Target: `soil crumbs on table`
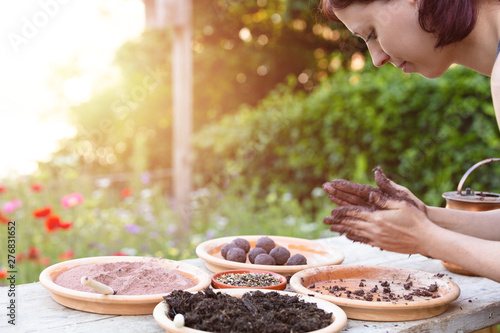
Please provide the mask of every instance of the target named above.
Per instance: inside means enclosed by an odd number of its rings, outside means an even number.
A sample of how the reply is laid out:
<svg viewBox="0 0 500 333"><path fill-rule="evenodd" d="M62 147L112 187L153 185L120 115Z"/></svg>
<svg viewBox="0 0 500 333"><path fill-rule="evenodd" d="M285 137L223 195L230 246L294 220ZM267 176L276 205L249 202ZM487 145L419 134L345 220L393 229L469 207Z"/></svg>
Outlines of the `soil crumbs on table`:
<svg viewBox="0 0 500 333"><path fill-rule="evenodd" d="M428 285L423 284L426 282L411 279L411 274L405 281L378 281L362 279L358 280L354 279L344 279L324 281L320 281L308 286L309 289L322 294L338 297L373 302L390 302L394 303L403 302L411 302L427 300L441 297L442 295L436 282L427 281ZM434 276L437 280L442 277L442 273Z"/></svg>
<svg viewBox="0 0 500 333"><path fill-rule="evenodd" d="M282 332L308 332L324 328L332 323L332 314L318 308L315 303L306 302L298 297L280 294L276 292L268 292L254 291L245 293L240 299L223 293L217 293L208 288L203 291L193 293L177 290L164 297L165 302L170 306L167 315L172 320L177 313L183 314L185 319L185 326L200 330L212 332L257 332L261 333Z"/></svg>

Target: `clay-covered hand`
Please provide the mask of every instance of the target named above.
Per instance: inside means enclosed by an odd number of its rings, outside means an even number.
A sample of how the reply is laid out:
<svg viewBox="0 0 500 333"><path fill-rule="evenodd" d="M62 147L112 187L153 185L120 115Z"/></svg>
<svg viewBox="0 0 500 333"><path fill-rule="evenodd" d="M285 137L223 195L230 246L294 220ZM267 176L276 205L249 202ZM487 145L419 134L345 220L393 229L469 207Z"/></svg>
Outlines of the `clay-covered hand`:
<svg viewBox="0 0 500 333"><path fill-rule="evenodd" d="M370 199L370 195L375 192L382 201L393 200L400 200L405 201L417 207L425 212L425 204L415 196L406 188L395 183L386 177L381 167L378 166L373 169L375 176L375 181L378 187L374 187L367 185L360 184L341 179L337 179L323 184L323 188L329 195L330 200L340 206L346 206L350 205L363 207L371 210L382 209Z"/></svg>
<svg viewBox="0 0 500 333"><path fill-rule="evenodd" d="M368 200L381 209L374 210L360 206L342 206L332 210L331 215L324 219L324 223L330 225L330 230L346 235L347 238L381 248L385 250L409 254L416 253L420 253L425 255L425 233L432 223L427 217L425 213L415 205L406 200L388 199L375 191L370 193Z"/></svg>

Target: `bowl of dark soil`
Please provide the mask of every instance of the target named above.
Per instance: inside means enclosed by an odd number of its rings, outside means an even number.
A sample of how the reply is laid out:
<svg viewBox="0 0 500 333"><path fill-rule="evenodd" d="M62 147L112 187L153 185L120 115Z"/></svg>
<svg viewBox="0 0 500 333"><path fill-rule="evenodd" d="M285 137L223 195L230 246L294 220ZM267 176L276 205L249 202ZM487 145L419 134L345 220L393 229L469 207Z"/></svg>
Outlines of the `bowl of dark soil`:
<svg viewBox="0 0 500 333"><path fill-rule="evenodd" d="M460 294L460 288L443 274L437 274L416 270L401 268L377 266L353 265L344 265L342 266L330 266L314 268L301 271L292 276L290 280L290 286L297 292L332 302L342 308L350 319L354 319L374 321L399 321L420 320L436 316L446 311L450 303L457 299Z"/></svg>
<svg viewBox="0 0 500 333"><path fill-rule="evenodd" d="M324 333L339 332L345 327L347 320L345 312L336 305L321 299L291 292L270 290L240 289L207 289L197 292L174 291L166 295L163 301L156 306L153 315L158 324L168 332L184 333L193 332L268 332L272 333L307 332Z"/></svg>
<svg viewBox="0 0 500 333"><path fill-rule="evenodd" d="M265 289L278 290L284 290L287 285L287 279L282 275L270 271L252 270L231 270L215 273L212 277L212 287L216 289L237 288Z"/></svg>
<svg viewBox="0 0 500 333"><path fill-rule="evenodd" d="M178 289L182 290L195 291L203 290L210 286L211 280L208 273L197 267L189 264L161 258L126 256L105 256L83 258L66 261L47 267L40 275L40 283L50 292L53 299L60 304L73 309L89 312L104 314L128 315L151 314L155 307L167 293ZM94 289L96 283L99 288Z"/></svg>

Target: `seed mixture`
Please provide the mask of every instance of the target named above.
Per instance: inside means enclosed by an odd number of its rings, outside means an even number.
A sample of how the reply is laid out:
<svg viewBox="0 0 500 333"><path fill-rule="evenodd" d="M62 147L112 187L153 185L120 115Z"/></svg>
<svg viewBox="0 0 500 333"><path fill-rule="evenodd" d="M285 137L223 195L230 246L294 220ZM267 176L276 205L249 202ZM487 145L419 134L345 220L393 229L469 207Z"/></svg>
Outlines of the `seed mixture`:
<svg viewBox="0 0 500 333"><path fill-rule="evenodd" d="M193 293L177 290L163 297L169 308L166 314L172 320L176 314L182 314L185 319L185 327L211 332L221 332L228 333L232 332L267 333L291 333L309 332L329 326L332 322L332 314L321 309L314 303L306 302L297 296L284 295L276 292L263 292L258 290L246 293L240 298L221 293L215 293L211 288L207 288L203 291Z"/></svg>
<svg viewBox="0 0 500 333"><path fill-rule="evenodd" d="M280 284L282 282L280 280L271 274L267 273L230 273L219 276L216 280L221 283L234 286L245 287L266 287Z"/></svg>

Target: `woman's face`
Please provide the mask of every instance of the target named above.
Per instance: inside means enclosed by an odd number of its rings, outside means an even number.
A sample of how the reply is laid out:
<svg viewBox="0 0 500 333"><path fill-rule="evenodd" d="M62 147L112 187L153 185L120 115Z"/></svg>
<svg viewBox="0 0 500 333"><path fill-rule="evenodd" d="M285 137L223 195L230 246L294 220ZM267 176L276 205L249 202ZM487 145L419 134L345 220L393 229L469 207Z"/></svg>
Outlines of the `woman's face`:
<svg viewBox="0 0 500 333"><path fill-rule="evenodd" d="M353 34L357 35L364 39L371 54L374 65L379 67L389 62L407 73L419 73L425 77L432 78L441 76L448 68L452 64L450 51L450 47L435 49L436 38L433 34L425 32L420 26L418 20L418 3L414 0L400 0L380 1L376 0L368 4L353 4L344 9L334 12L337 16Z"/></svg>

